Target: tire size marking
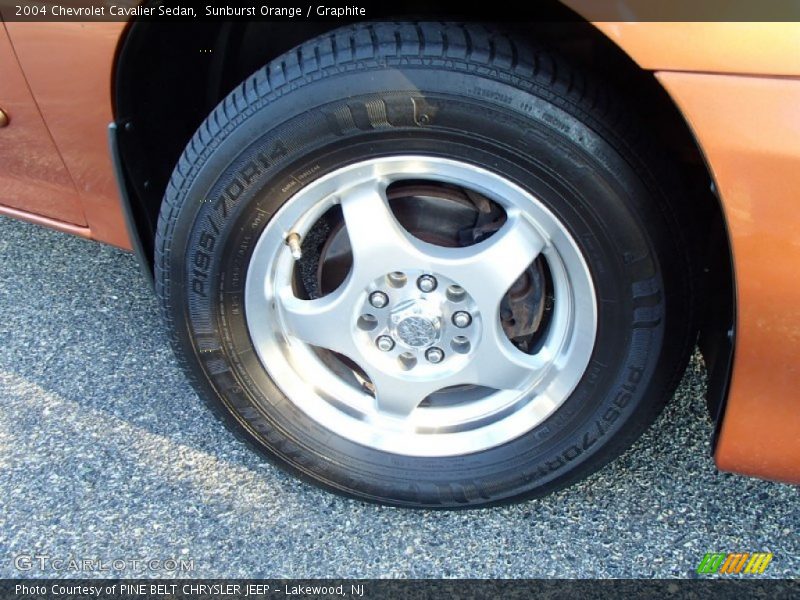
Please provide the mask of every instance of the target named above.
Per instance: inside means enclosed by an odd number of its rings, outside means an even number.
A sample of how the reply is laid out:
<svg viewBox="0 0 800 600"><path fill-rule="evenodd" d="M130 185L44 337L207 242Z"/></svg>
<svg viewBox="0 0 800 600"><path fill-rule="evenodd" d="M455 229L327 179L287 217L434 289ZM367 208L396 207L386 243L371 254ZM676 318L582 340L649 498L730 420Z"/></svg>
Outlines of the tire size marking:
<svg viewBox="0 0 800 600"><path fill-rule="evenodd" d="M207 297L205 288L211 263L211 253L216 245L216 236L206 231L202 231L199 237L198 244L199 247L195 253L193 259L192 280L191 287L194 292L203 297ZM218 235L219 231L210 218L208 220Z"/></svg>
<svg viewBox="0 0 800 600"><path fill-rule="evenodd" d="M627 380L620 388L612 401L612 406L603 415L602 419L595 422L595 429L585 432L580 443L571 445L554 459L539 465L534 471L539 479L554 471L559 470L582 454L591 447L610 430L612 425L619 417L632 398L643 378L645 368L629 366Z"/></svg>
<svg viewBox="0 0 800 600"><path fill-rule="evenodd" d="M288 153L287 147L281 140L277 140L268 152L261 152L237 171L232 180L223 190L219 197L213 204L213 208L225 219L229 216L230 209L237 204L240 197L259 177L277 161ZM213 251L216 246L216 239L221 231L209 214L206 220L213 231L213 235L207 230L201 232L191 262L191 290L203 298L208 298L207 286ZM200 205L211 203L210 199L204 198Z"/></svg>

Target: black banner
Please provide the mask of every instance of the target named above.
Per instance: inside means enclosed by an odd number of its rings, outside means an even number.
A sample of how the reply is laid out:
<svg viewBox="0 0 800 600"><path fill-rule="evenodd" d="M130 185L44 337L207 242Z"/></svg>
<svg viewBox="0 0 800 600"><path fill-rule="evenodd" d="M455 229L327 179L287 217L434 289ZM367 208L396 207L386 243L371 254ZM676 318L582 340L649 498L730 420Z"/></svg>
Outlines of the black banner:
<svg viewBox="0 0 800 600"><path fill-rule="evenodd" d="M303 0L213 0L197 4L184 0L0 0L0 14L4 21L56 22L61 21L128 21L134 19L170 22L188 22L208 20L257 20L298 22L309 21L405 20L449 20L499 22L508 21L553 21L564 22L586 20L594 21L663 22L699 21L750 22L800 21L800 0L530 0L526 2L500 4L473 0L399 0L392 2L369 0L337 0L328 2Z"/></svg>
<svg viewBox="0 0 800 600"><path fill-rule="evenodd" d="M543 598L579 598L583 600L629 598L737 598L781 600L800 597L800 580L760 580L727 578L708 580L383 580L93 580L0 580L0 596L5 599L27 600L40 599L80 600L93 598L116 600L177 599L195 600L219 598L281 599L330 599L334 598L411 600L433 598L457 598L461 600L492 598L512 599Z"/></svg>

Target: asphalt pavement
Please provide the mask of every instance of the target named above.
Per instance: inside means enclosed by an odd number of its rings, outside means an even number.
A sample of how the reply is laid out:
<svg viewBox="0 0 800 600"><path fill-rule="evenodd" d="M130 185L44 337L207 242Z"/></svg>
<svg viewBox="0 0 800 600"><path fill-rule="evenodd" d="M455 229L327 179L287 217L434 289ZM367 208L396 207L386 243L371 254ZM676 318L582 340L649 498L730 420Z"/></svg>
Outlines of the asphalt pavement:
<svg viewBox="0 0 800 600"><path fill-rule="evenodd" d="M343 577L692 577L705 552L765 551L775 555L764 576L796 577L800 566L800 501L796 487L717 472L709 455L712 426L704 407L705 375L701 359L695 356L674 398L658 421L629 452L599 473L570 488L543 499L507 507L463 512L415 511L382 507L329 495L280 472L225 430L197 397L177 367L159 318L156 302L132 255L104 245L0 217L0 577L41 576ZM79 574L72 559L91 569Z"/></svg>

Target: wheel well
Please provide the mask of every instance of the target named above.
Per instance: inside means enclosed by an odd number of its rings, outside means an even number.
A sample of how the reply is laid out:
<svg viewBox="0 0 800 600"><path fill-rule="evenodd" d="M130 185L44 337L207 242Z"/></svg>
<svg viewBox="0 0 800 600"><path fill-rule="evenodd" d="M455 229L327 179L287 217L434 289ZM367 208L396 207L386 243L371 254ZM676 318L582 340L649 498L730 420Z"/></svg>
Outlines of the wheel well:
<svg viewBox="0 0 800 600"><path fill-rule="evenodd" d="M256 69L293 47L342 24L331 22L307 22L300 24L267 21L178 23L135 21L128 28L118 54L113 90L120 176L128 197L128 212L147 263L152 266L155 230L162 199L174 166L198 126L222 99ZM724 216L701 151L678 109L651 73L638 67L624 52L590 24L575 17L559 21L499 25L513 34L554 48L571 61L625 93L629 105L634 106L655 144L679 166L691 208L682 224L691 233L698 272L703 274L699 321L700 339L709 369L709 407L714 415L718 414L727 389L732 352L735 302L730 246Z"/></svg>
<svg viewBox="0 0 800 600"><path fill-rule="evenodd" d="M136 228L140 236L144 252L151 265L153 258L153 243L158 214L167 184L178 159L197 128L217 104L238 84L259 67L292 47L333 27L324 23L308 23L301 27L291 24L268 22L206 22L178 23L137 21L130 26L118 55L114 85L114 106L121 166Z"/></svg>

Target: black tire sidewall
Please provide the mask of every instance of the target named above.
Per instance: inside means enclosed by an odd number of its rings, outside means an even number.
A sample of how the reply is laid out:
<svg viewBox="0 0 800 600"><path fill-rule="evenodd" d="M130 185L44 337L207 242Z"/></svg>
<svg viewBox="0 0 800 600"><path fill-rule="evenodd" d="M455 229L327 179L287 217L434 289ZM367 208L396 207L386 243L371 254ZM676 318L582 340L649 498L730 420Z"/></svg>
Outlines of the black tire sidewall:
<svg viewBox="0 0 800 600"><path fill-rule="evenodd" d="M593 117L541 86L509 77L505 80L441 68L385 68L378 65L366 72L342 72L304 85L301 89L250 105L208 144L181 191L181 209L170 232L173 257L169 264L173 322L181 324L179 338L204 395L216 398L276 461L324 485L367 499L407 505L460 505L495 502L543 492L589 471L617 452L622 439L630 438L652 411L653 396L667 386L668 373L658 371L664 350L666 306L660 256L665 256L663 215L656 209L653 188L625 155L625 149L595 123ZM269 217L302 186L339 167L364 159L401 153L439 155L490 168L536 195L567 227L583 252L595 283L599 318L597 340L590 364L574 393L551 417L530 432L502 446L464 456L441 458L416 458L380 452L341 438L307 416L278 389L256 356L245 324L244 289L250 254ZM379 124L361 122L368 102L393 106L393 118ZM357 126L344 130L335 115L348 110ZM206 273L202 287L196 273L201 263Z"/></svg>

